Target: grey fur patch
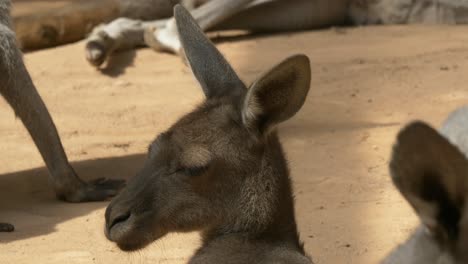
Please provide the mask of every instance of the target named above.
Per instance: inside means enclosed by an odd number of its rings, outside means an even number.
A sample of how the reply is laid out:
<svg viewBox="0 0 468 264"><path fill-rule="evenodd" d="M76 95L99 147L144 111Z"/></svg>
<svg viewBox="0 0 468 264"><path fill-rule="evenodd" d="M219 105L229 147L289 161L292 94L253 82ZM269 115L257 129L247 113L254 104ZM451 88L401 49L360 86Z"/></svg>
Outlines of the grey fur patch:
<svg viewBox="0 0 468 264"><path fill-rule="evenodd" d="M10 65L14 63L14 52L13 52L16 48L15 34L12 30L4 25L0 25L0 62L3 68L7 65ZM9 66L5 68L9 69Z"/></svg>
<svg viewBox="0 0 468 264"><path fill-rule="evenodd" d="M241 199L238 204L239 208L236 209L241 213L236 214L234 224L231 231L237 232L247 230L253 230L257 232L262 231L272 220L273 210L279 196L278 193L278 183L277 178L272 166L264 159L260 170L262 173L247 178L245 181L240 195Z"/></svg>
<svg viewBox="0 0 468 264"><path fill-rule="evenodd" d="M13 72L11 71L17 66L17 59L18 47L17 49L15 34L11 28L10 13L10 7L11 5L9 0L0 0L0 69L8 74L2 74L2 78L8 78L2 81L10 81L11 76Z"/></svg>
<svg viewBox="0 0 468 264"><path fill-rule="evenodd" d="M456 145L465 156L468 157L468 106L460 108L453 112L449 116L445 121L440 131L452 144Z"/></svg>
<svg viewBox="0 0 468 264"><path fill-rule="evenodd" d="M451 256L447 252L443 252L435 243L428 231L421 226L417 229L407 241L396 248L381 264L454 264L455 262Z"/></svg>
<svg viewBox="0 0 468 264"><path fill-rule="evenodd" d="M11 4L9 0L0 0L0 24L4 25L8 27L11 27L10 14L10 10Z"/></svg>
<svg viewBox="0 0 468 264"><path fill-rule="evenodd" d="M354 23L359 24L395 24L418 23L436 23L441 24L468 23L468 1L460 0L352 0L350 7L350 16Z"/></svg>

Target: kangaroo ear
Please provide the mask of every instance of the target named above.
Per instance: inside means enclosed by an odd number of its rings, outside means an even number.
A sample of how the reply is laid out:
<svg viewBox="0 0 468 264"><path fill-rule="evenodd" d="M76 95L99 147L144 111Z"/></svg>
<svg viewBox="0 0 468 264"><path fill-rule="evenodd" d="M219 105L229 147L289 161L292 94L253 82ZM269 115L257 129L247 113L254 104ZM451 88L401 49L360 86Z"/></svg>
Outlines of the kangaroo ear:
<svg viewBox="0 0 468 264"><path fill-rule="evenodd" d="M307 96L310 86L311 73L310 64L308 57L304 55L296 55L285 60L269 71L252 84L247 93L242 109L242 116L245 127L258 132L261 134L267 133L275 125L292 117L303 105Z"/></svg>
<svg viewBox="0 0 468 264"><path fill-rule="evenodd" d="M464 155L444 137L431 127L421 122L414 122L401 131L393 148L393 152L390 164L390 170L394 183L419 216L423 224L432 231L439 243L449 245L457 241L460 233L467 229L463 223L465 198L468 194L467 189L468 163Z"/></svg>
<svg viewBox="0 0 468 264"><path fill-rule="evenodd" d="M244 94L246 88L244 84L237 75L230 65L209 39L205 35L193 17L185 8L178 4L174 9L174 13L180 40L189 64L193 73L200 84L207 98L226 96L234 96Z"/></svg>

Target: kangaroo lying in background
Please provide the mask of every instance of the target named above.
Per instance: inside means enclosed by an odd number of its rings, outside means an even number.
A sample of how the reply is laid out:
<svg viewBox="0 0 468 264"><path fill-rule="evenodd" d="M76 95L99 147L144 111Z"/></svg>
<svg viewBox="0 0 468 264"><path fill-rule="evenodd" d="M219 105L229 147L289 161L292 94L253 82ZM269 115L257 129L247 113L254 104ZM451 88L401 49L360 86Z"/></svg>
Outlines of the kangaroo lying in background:
<svg viewBox="0 0 468 264"><path fill-rule="evenodd" d="M305 30L348 24L383 24L436 23L457 24L468 23L468 2L457 0L312 0L187 0L178 1L173 0L174 3L179 2L188 7L203 31L216 30L244 30L256 32L279 32ZM170 9L161 6L160 0L133 0L131 5L125 0L118 1L121 10L132 10L123 17L117 19L106 25L102 25L95 28L87 39L86 56L91 65L100 66L113 51L131 49L140 46L148 46L158 51L168 51L176 54L180 54L181 44L176 30L174 18L166 19L172 15ZM148 20L148 14L155 14L152 20Z"/></svg>
<svg viewBox="0 0 468 264"><path fill-rule="evenodd" d="M468 107L464 107L451 114L444 124L440 133L424 123L416 122L409 125L399 133L390 164L390 169L393 181L402 194L415 210L421 221L421 225L407 241L394 250L382 264L457 264L468 263L468 205L466 200L468 196Z"/></svg>
<svg viewBox="0 0 468 264"><path fill-rule="evenodd" d="M232 29L258 31L287 31L316 28L344 23L347 1L339 0L226 0L181 0L182 5L191 10L193 16L203 31L212 30L225 30ZM102 25L95 28L87 39L86 56L89 62L96 66L100 66L113 51L131 49L140 46L148 46L158 51L165 51L180 54L181 44L176 29L174 18L155 17L156 20L145 21L126 18L119 18L106 25ZM147 5L147 0L139 0L139 4L146 10L153 8ZM167 17L173 15L169 13Z"/></svg>
<svg viewBox="0 0 468 264"><path fill-rule="evenodd" d="M215 9L208 9L204 12L194 10L193 14L197 20L217 20L213 29L235 29L279 31L294 30L307 30L333 26L348 25L429 23L446 24L463 24L468 23L468 2L464 0L252 0L248 1L240 0L86 0L70 1L61 7L14 17L15 31L22 48L27 50L45 48L78 41L85 38L95 26L118 19L108 25L95 30L94 34L101 35L103 43L108 36L113 41L120 42L120 32L133 40L123 40L124 44L103 44L108 48L130 49L137 45L146 45L143 39L143 28L150 27L164 28L164 19L171 17L174 4L181 3L192 10L209 1L228 2L228 5L221 5ZM218 20L219 15L223 16L227 13L231 14L224 20ZM233 7L238 2L243 2L242 6ZM21 0L23 5L32 0ZM105 49L105 54L113 52L109 49ZM159 33L155 33L155 38L159 40ZM99 61L90 61L95 65Z"/></svg>
<svg viewBox="0 0 468 264"><path fill-rule="evenodd" d="M301 54L287 59L262 76L247 89L226 60L207 38L186 9L181 6L175 6L175 17L182 45L189 64L206 97L206 101L195 110L181 118L165 132L159 135L150 146L146 163L138 175L129 181L128 186L112 200L105 213L105 233L108 239L116 243L122 250L131 251L140 249L171 232L202 231L203 245L188 263L246 263L312 263L299 240L294 213L294 202L287 164L275 128L279 123L292 117L304 104L310 85L310 66L308 58Z"/></svg>
<svg viewBox="0 0 468 264"><path fill-rule="evenodd" d="M76 174L70 164L65 153L55 126L44 103L39 95L23 62L21 53L17 46L14 33L11 29L10 17L9 12L10 4L10 0L0 0L0 93L12 107L15 113L21 120L30 134L45 162L50 173L50 179L58 198L70 202L100 201L115 195L122 186L124 181L99 179L89 183L82 181ZM5 231L13 231L14 227L10 224L4 223L0 223L0 232Z"/></svg>

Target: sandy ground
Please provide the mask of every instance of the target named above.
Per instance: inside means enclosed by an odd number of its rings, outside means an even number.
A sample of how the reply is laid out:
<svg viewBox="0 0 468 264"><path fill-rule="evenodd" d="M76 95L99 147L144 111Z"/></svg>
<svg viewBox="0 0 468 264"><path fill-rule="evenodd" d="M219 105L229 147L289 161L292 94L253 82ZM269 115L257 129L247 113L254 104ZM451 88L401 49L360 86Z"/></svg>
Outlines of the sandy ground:
<svg viewBox="0 0 468 264"><path fill-rule="evenodd" d="M218 46L248 83L273 64L294 53L305 53L311 58L313 65L313 83L306 104L295 118L278 128L289 159L295 188L297 219L306 249L317 263L376 263L411 232L416 224L416 218L389 181L387 165L391 146L398 130L407 122L414 119L423 119L438 127L449 112L467 101L468 42L467 27L376 27L297 33L221 42ZM96 177L131 178L142 164L148 143L159 133L202 100L202 93L188 70L177 57L144 49L119 54L112 59L113 65L100 72L89 66L83 57L84 43L26 54L25 59L33 78L55 121L70 159L80 175L88 179ZM198 234L181 234L168 236L142 251L131 254L122 253L103 236L103 213L107 202L80 204L68 204L57 201L47 183L47 172L39 155L28 134L5 101L0 100L0 154L0 220L14 223L17 229L14 233L0 233L0 263L114 263L185 263L199 243Z"/></svg>

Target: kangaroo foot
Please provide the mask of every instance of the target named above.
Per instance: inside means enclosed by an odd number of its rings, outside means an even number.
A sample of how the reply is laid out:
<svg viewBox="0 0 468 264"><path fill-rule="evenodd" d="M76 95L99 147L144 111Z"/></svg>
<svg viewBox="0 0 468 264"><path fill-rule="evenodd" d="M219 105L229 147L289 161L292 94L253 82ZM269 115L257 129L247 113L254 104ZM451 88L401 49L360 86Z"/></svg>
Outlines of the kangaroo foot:
<svg viewBox="0 0 468 264"><path fill-rule="evenodd" d="M68 177L62 177L58 178L54 184L56 194L59 199L69 202L74 202L78 203L81 202L100 201L108 199L116 195L125 185L125 180L116 179L109 179L101 178L93 180L89 182L85 182L78 178L78 176L71 170L67 173L73 173Z"/></svg>
<svg viewBox="0 0 468 264"><path fill-rule="evenodd" d="M101 66L106 60L110 54L112 52L115 40L110 37L105 31L99 31L101 28L97 28L92 34L92 38L88 39L85 49L86 53L86 58L89 63L96 67Z"/></svg>

